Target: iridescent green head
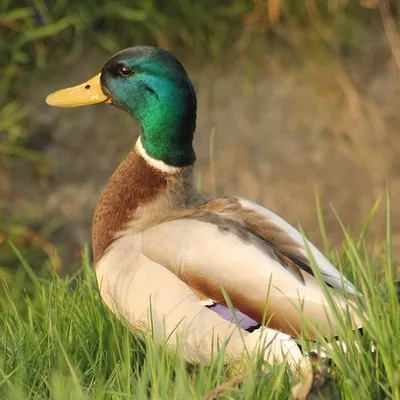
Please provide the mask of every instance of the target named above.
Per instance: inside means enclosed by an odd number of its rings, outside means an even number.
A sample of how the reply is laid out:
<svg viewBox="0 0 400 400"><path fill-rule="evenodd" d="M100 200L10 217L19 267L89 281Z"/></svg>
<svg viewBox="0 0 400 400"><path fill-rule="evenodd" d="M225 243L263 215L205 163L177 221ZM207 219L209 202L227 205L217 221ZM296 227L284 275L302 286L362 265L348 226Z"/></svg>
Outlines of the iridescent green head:
<svg viewBox="0 0 400 400"><path fill-rule="evenodd" d="M149 156L172 166L186 166L194 163L195 159L192 143L196 122L196 96L191 82L185 70L178 60L170 52L154 47L141 46L126 49L113 56L104 66L100 74L83 84L73 88L62 90L51 95L46 99L49 105L68 107L107 102L113 104L129 113L140 122L142 130L141 141L144 149Z"/></svg>

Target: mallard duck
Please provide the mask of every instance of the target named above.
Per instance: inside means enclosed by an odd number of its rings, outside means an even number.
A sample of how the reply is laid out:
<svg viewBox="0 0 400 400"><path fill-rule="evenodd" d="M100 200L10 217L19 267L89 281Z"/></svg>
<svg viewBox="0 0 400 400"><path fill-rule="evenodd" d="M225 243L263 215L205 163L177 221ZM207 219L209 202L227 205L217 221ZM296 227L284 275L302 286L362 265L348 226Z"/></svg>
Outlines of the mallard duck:
<svg viewBox="0 0 400 400"><path fill-rule="evenodd" d="M93 104L112 104L127 112L140 123L141 133L134 146L113 174L100 197L94 216L92 241L95 269L101 296L107 306L135 332L144 335L151 333L158 342L166 341L169 351L181 351L189 363L210 363L222 342L225 346L225 358L234 361L263 346L265 359L270 363L283 361L298 362L303 356L294 338L301 334L304 316L323 334L335 334L337 328L333 313L313 272L310 257L314 259L323 279L335 298L338 308L349 315L354 328L361 327L360 319L350 303L357 290L324 256L293 227L271 211L244 198L234 197L209 198L199 193L192 180L196 156L192 144L196 126L196 94L183 65L170 53L159 48L139 46L126 49L113 56L96 76L83 84L55 92L47 97L46 102L54 107L74 107Z"/></svg>

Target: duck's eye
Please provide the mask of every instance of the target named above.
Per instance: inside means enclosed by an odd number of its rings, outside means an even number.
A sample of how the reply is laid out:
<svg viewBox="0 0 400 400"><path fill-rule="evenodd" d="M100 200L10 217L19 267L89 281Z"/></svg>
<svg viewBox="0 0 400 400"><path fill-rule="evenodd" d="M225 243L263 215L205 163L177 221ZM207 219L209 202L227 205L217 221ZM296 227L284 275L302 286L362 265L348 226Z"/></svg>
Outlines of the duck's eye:
<svg viewBox="0 0 400 400"><path fill-rule="evenodd" d="M132 69L126 66L121 66L119 69L119 74L124 77L128 77L128 76L132 75L133 72Z"/></svg>

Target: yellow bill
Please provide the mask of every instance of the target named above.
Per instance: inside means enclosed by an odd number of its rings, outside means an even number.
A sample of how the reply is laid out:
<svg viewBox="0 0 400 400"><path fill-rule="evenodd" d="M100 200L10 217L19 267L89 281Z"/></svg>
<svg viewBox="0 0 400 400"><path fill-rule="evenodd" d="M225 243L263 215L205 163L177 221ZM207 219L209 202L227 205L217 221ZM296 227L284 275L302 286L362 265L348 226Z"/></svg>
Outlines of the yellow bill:
<svg viewBox="0 0 400 400"><path fill-rule="evenodd" d="M112 103L111 99L105 95L101 88L100 79L100 73L86 82L80 85L60 90L49 95L46 99L47 104L54 107L75 107L103 103Z"/></svg>

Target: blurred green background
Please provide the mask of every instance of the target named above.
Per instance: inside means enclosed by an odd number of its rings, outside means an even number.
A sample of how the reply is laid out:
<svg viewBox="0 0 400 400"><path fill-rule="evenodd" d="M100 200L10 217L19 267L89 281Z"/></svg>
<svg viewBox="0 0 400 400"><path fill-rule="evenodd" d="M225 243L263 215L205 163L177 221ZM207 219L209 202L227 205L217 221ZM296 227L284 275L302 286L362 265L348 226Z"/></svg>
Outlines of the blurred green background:
<svg viewBox="0 0 400 400"><path fill-rule="evenodd" d="M57 89L78 84L98 73L106 60L116 51L137 44L157 45L173 52L181 59L193 80L199 99L196 145L198 157L197 180L204 192L247 197L273 210L292 223L298 220L317 244L321 244L315 208L315 192L321 197L329 239L338 246L343 238L331 204L354 233L358 233L376 199L383 195L389 180L393 207L393 242L395 258L400 256L400 211L397 205L400 198L400 112L400 39L398 35L400 3L394 0L142 0L1 0L0 5L0 274L12 277L19 264L8 243L12 241L37 271L49 263L61 273L73 271L79 265L82 245L90 242L91 221L96 200L102 187L139 134L139 126L119 110L104 105L70 110L50 109L44 102L46 95ZM379 254L385 229L384 210L379 210L370 233L371 250Z"/></svg>

